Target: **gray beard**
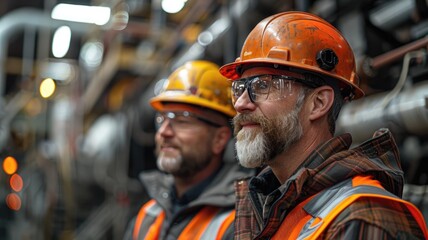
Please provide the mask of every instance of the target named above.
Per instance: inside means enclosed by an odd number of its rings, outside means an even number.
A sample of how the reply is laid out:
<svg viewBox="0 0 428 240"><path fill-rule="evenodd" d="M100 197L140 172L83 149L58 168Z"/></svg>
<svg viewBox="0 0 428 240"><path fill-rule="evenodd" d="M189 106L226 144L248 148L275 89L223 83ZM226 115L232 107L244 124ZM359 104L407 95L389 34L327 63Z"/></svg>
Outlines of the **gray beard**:
<svg viewBox="0 0 428 240"><path fill-rule="evenodd" d="M302 137L303 131L299 121L298 114L299 110L298 108L283 117L277 117L271 120L262 117L245 114L239 114L234 119L235 128L237 157L241 165L248 168L252 168L261 167L269 164L269 162L281 153L285 151ZM238 123L244 121L252 121L260 123L260 128L250 129L238 129L239 124Z"/></svg>
<svg viewBox="0 0 428 240"><path fill-rule="evenodd" d="M191 177L203 169L210 164L212 156L207 145L205 148L196 149L191 153L186 154L181 152L175 155L171 155L157 152L157 167L162 171L170 174L176 177L185 178Z"/></svg>

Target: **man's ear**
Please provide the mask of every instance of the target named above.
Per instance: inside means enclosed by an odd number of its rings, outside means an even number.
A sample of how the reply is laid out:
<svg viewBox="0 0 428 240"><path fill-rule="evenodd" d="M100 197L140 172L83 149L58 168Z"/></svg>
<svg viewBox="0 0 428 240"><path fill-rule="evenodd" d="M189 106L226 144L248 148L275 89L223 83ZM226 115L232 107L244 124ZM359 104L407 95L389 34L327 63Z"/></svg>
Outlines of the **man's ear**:
<svg viewBox="0 0 428 240"><path fill-rule="evenodd" d="M221 127L219 127L216 131L214 136L212 148L213 153L218 154L219 154L225 149L227 144L231 137L231 130L229 127L225 126Z"/></svg>
<svg viewBox="0 0 428 240"><path fill-rule="evenodd" d="M316 120L328 114L333 104L334 100L334 91L331 87L327 86L322 86L315 89L314 90L312 94L311 101L311 110L309 115L309 119L312 120Z"/></svg>

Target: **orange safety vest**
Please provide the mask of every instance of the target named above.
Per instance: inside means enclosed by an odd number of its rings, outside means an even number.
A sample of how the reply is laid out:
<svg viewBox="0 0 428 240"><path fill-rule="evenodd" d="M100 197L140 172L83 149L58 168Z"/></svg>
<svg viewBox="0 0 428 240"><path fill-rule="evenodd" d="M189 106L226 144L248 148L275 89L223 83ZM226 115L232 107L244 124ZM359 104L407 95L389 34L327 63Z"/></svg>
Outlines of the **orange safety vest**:
<svg viewBox="0 0 428 240"><path fill-rule="evenodd" d="M178 240L199 239L213 239L214 235L216 240L220 240L228 228L233 222L235 218L235 210L220 213L220 209L216 207L206 206L199 211L187 225L181 233ZM137 216L133 232L133 239L136 240L140 238L147 240L155 240L159 239L161 227L165 217L165 213L153 198L145 204L140 210ZM139 232L144 219L148 215L155 216L155 220L151 225L147 233Z"/></svg>
<svg viewBox="0 0 428 240"><path fill-rule="evenodd" d="M423 215L413 204L401 199L385 190L377 180L373 180L368 176L357 176L352 179L352 181L346 182L337 187L337 191L325 191L317 195L312 196L299 204L289 213L282 223L280 227L271 240L298 239L303 239L308 240L317 239L335 218L347 207L360 198L365 197L374 198L387 201L395 201L404 204L412 214L422 230L426 239L428 239L428 233ZM324 202L317 202L317 199Z"/></svg>

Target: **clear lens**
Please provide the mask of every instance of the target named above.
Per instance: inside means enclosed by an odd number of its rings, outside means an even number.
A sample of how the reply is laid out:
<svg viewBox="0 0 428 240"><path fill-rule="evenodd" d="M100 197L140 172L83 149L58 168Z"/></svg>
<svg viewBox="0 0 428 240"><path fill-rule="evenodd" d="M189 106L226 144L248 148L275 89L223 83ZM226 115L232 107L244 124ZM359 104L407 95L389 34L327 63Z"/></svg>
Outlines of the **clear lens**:
<svg viewBox="0 0 428 240"><path fill-rule="evenodd" d="M197 122L202 122L215 127L219 127L220 125L209 120L195 115L187 111L182 111L184 112L159 112L156 114L155 121L156 129L158 129L162 126L164 122L168 120L171 127L175 130L180 129L178 130L183 130L194 129L195 124L199 123Z"/></svg>
<svg viewBox="0 0 428 240"><path fill-rule="evenodd" d="M251 81L250 86L252 98L254 102L259 102L267 100L270 96L278 95L276 93L277 89L271 89L273 85L273 82L272 75L264 75L262 76L256 77Z"/></svg>
<svg viewBox="0 0 428 240"><path fill-rule="evenodd" d="M291 77L280 75L262 75L258 76L255 76L234 81L232 84L232 99L233 103L247 90L251 101L254 102L270 101L274 101L286 98L288 95L292 94L292 85L295 79Z"/></svg>
<svg viewBox="0 0 428 240"><path fill-rule="evenodd" d="M198 120L192 116L190 116L190 113L186 111L182 112L167 112L157 113L155 120L156 122L156 128L158 129L162 126L164 122L168 120L170 125L175 129L187 129L192 128L192 127L195 123Z"/></svg>
<svg viewBox="0 0 428 240"><path fill-rule="evenodd" d="M232 102L235 103L238 98L244 93L247 87L246 86L246 79L240 79L242 80L237 80L232 82Z"/></svg>

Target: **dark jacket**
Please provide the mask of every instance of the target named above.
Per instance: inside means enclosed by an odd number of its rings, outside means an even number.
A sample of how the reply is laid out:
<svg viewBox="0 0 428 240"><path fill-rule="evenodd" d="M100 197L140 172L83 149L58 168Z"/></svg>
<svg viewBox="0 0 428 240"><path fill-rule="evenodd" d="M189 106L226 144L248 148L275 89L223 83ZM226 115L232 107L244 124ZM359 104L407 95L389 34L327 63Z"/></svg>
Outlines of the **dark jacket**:
<svg viewBox="0 0 428 240"><path fill-rule="evenodd" d="M233 209L235 205L234 180L254 175L254 171L240 167L236 161L235 163L225 163L216 175L204 187L202 192L194 199L182 206L178 211L173 209L172 197L173 181L172 176L164 174L158 171L145 172L141 174L141 179L151 198L155 199L157 204L165 211L165 219L161 230L160 239L176 239L191 220L204 206L213 206L218 208L222 211L229 211ZM234 231L233 224L226 232L224 239L232 239ZM135 222L135 218L130 225L127 233L124 239L131 239L132 232ZM143 221L141 229L147 229L153 223L154 219L148 219Z"/></svg>

